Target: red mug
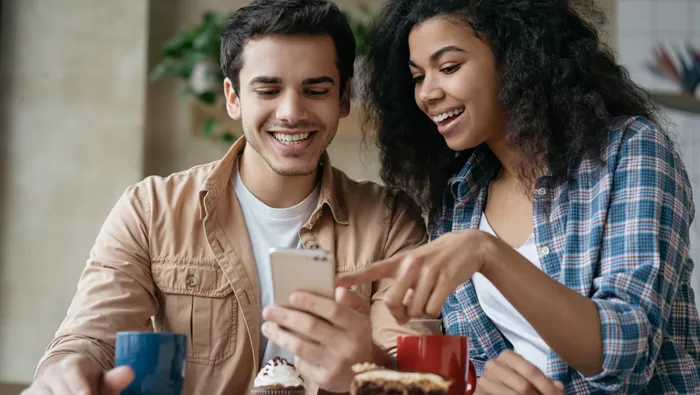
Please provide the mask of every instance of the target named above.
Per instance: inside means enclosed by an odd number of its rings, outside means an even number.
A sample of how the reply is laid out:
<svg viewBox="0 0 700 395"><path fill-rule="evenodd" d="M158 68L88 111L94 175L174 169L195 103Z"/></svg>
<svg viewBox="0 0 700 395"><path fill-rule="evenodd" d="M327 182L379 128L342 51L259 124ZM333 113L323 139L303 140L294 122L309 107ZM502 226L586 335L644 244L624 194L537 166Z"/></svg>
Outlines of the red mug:
<svg viewBox="0 0 700 395"><path fill-rule="evenodd" d="M472 395L476 387L476 372L468 357L468 341L467 337L435 334L427 335L403 335L397 337L397 367L399 371L407 371L438 374L452 381L448 395Z"/></svg>

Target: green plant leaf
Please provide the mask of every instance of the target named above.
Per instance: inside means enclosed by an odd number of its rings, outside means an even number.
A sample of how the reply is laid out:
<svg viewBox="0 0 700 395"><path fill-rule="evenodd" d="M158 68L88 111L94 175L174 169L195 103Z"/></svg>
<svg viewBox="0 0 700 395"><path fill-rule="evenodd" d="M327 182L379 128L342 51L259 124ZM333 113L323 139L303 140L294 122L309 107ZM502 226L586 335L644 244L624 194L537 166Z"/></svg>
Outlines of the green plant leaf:
<svg viewBox="0 0 700 395"><path fill-rule="evenodd" d="M206 11L202 16L202 20L203 24L207 25L208 24L216 25L218 21L218 17L216 13L212 11Z"/></svg>
<svg viewBox="0 0 700 395"><path fill-rule="evenodd" d="M217 95L213 92L205 92L197 96L201 99L200 100L208 104L214 104L216 101Z"/></svg>
<svg viewBox="0 0 700 395"><path fill-rule="evenodd" d="M214 119L209 119L204 123L203 128L203 135L204 137L208 137L212 136L215 130L218 125L218 121Z"/></svg>
<svg viewBox="0 0 700 395"><path fill-rule="evenodd" d="M157 81L165 76L170 74L174 74L174 60L170 58L165 58L151 71L149 78L152 81Z"/></svg>
<svg viewBox="0 0 700 395"><path fill-rule="evenodd" d="M235 135L227 131L226 130L220 137L221 140L227 143L231 143L235 141L236 137Z"/></svg>
<svg viewBox="0 0 700 395"><path fill-rule="evenodd" d="M171 38L163 44L163 52L164 56L174 57L177 58L182 56L187 50L192 48L193 41L199 33L200 27L196 26Z"/></svg>
<svg viewBox="0 0 700 395"><path fill-rule="evenodd" d="M213 46L219 42L219 33L211 29L203 29L194 39L192 43L192 48L197 51L204 52L209 52Z"/></svg>

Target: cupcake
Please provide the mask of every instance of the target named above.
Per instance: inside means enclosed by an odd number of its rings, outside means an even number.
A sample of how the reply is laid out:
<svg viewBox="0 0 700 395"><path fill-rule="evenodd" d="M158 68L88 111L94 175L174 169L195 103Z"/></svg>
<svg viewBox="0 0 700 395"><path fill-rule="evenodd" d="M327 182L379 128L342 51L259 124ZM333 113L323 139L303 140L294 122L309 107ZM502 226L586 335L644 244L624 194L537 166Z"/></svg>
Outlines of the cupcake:
<svg viewBox="0 0 700 395"><path fill-rule="evenodd" d="M254 382L254 386L250 393L253 395L305 395L305 388L303 379L293 364L284 358L276 357L269 361L258 374Z"/></svg>
<svg viewBox="0 0 700 395"><path fill-rule="evenodd" d="M356 375L351 385L351 395L376 395L395 394L428 395L447 395L451 382L439 375L430 373L402 372L394 370L383 368L373 364L359 364L352 367Z"/></svg>

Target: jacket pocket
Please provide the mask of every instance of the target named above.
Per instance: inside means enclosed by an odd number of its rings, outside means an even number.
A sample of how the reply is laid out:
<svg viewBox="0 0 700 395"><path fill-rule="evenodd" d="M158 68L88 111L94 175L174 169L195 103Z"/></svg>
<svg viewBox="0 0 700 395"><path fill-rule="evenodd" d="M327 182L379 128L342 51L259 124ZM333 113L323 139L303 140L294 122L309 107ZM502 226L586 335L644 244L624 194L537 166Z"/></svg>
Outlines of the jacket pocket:
<svg viewBox="0 0 700 395"><path fill-rule="evenodd" d="M237 330L237 320L238 306L231 287L220 268L217 267L215 262L191 262L175 260L166 260L152 263L153 277L158 289L157 293L160 304L160 312L154 321L156 330L187 334L189 338L188 357L189 362L206 365L215 365L224 361L234 355Z"/></svg>

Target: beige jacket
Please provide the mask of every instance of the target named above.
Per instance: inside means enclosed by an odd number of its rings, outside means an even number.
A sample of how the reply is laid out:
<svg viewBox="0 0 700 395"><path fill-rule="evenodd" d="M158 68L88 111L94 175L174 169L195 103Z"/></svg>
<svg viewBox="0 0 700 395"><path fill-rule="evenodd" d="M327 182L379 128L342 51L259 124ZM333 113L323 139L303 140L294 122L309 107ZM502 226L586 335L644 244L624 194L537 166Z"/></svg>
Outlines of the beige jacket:
<svg viewBox="0 0 700 395"><path fill-rule="evenodd" d="M73 352L88 355L105 369L113 367L115 335L117 331L169 331L189 334L189 346L185 394L234 395L247 393L258 371L260 323L259 291L254 259L243 216L231 183L234 160L246 146L241 138L221 160L163 178L149 177L128 189L116 204L99 233L67 315L37 368L36 378L47 368ZM329 250L335 254L338 273L352 271L426 242L426 232L420 216L409 215L407 202L396 198L386 199L385 190L374 183L353 181L340 171L331 167L328 157L324 155L319 205L299 233L304 248ZM390 280L356 287L355 291L370 300L374 341L390 352L394 352L396 335L410 332L396 323L381 298ZM311 387L307 393L315 394L317 390Z"/></svg>

